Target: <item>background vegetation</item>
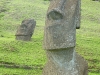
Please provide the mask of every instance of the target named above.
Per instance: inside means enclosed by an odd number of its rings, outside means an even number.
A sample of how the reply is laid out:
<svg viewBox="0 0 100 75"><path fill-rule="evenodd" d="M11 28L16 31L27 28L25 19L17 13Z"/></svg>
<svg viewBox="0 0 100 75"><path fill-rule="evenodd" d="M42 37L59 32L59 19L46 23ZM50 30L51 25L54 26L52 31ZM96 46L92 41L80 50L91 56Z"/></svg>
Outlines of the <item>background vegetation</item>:
<svg viewBox="0 0 100 75"><path fill-rule="evenodd" d="M49 5L49 1L39 0L0 0L0 75L41 75L43 67L46 61L46 56L45 52L42 47L43 37L43 33L45 22L45 17L47 9ZM81 55L88 61L89 67L89 75L100 75L100 11L99 6L100 8L100 2L96 1L86 0L82 0L82 5L81 10L82 14L81 25L81 29L77 30L77 40L76 51ZM32 41L28 42L18 41L15 40L15 34L18 26L21 24L22 20L26 19L28 18L32 18L36 20L37 24L35 29L34 34L32 37Z"/></svg>

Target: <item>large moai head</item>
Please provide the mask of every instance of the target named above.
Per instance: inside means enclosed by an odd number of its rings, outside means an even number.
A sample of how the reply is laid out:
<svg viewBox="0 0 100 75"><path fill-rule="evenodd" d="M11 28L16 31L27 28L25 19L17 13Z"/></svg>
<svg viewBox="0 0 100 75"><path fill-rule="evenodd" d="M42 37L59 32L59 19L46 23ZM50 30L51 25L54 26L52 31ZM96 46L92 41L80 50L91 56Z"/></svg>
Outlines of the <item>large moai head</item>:
<svg viewBox="0 0 100 75"><path fill-rule="evenodd" d="M75 47L76 33L76 29L79 29L80 27L80 0L50 0L50 4L47 12L45 27L44 38L44 49L48 50L63 49L73 47Z"/></svg>
<svg viewBox="0 0 100 75"><path fill-rule="evenodd" d="M27 19L23 20L21 24L17 30L16 35L16 40L18 40L29 41L31 38L33 34L35 26L36 26L36 21L33 19Z"/></svg>

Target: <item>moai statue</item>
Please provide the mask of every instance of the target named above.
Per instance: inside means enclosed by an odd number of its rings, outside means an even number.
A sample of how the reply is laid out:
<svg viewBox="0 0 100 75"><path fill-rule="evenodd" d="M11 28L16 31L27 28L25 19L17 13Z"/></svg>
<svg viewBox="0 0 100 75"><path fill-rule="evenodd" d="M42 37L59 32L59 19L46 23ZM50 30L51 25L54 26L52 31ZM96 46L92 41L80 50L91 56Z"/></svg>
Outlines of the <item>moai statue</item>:
<svg viewBox="0 0 100 75"><path fill-rule="evenodd" d="M16 35L15 33L16 39L16 40L29 41L30 41L34 31L36 25L36 21L33 19L26 19L24 20L23 20L21 25L20 26L17 30Z"/></svg>
<svg viewBox="0 0 100 75"><path fill-rule="evenodd" d="M79 0L50 0L50 5L47 12L46 22L44 34L44 48L46 51L47 56L48 60L48 61L45 66L43 70L43 75L88 75L88 65L86 61L79 55L75 52L76 35L76 29L79 29L80 27L80 5L81 1Z"/></svg>

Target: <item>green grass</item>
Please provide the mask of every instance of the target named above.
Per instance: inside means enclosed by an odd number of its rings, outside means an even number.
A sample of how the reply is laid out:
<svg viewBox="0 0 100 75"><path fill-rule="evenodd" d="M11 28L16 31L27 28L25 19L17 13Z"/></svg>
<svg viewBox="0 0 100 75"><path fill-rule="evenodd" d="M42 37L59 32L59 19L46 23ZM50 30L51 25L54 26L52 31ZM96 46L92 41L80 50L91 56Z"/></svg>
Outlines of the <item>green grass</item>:
<svg viewBox="0 0 100 75"><path fill-rule="evenodd" d="M80 30L77 30L77 42L76 49L78 53L82 55L85 59L87 59L89 67L89 71L91 71L89 72L100 73L100 32L99 34L100 30L100 12L99 14L100 9L97 7L100 7L100 2L95 1L85 0L86 1L82 1L82 9L81 7L82 13L81 28ZM98 75L97 74L93 74L94 75ZM89 74L92 75L91 73Z"/></svg>
<svg viewBox="0 0 100 75"><path fill-rule="evenodd" d="M9 68L11 69L7 68L3 67L5 68L0 68L0 75L41 75L42 71L38 69L36 70L29 70L21 69L17 69Z"/></svg>
<svg viewBox="0 0 100 75"><path fill-rule="evenodd" d="M0 11L4 9L7 11L4 11L0 12L0 75L41 75L42 73L42 69L46 61L46 56L45 52L42 47L44 27L45 23L45 17L47 9L49 5L49 3L48 1L40 0L0 0ZM76 50L82 56L88 61L89 67L89 75L99 75L100 73L100 33L100 15L99 10L100 12L99 6L100 8L100 2L88 0L82 0L82 5L81 10L82 14L81 25L81 29L77 30ZM37 23L34 33L32 37L32 41L28 42L20 41L16 41L15 38L15 34L18 26L21 24L22 20L27 19L27 18L31 18L35 19ZM25 66L27 66L33 69L26 69ZM20 67L16 67L17 64ZM12 66L8 66L11 65L12 63Z"/></svg>

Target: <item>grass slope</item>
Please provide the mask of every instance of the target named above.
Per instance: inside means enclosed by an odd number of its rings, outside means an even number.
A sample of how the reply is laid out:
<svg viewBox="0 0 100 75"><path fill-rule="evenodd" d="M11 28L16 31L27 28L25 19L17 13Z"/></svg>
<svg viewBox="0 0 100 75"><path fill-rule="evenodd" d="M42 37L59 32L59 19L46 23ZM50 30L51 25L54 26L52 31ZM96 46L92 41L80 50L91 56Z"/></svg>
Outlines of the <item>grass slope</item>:
<svg viewBox="0 0 100 75"><path fill-rule="evenodd" d="M48 7L49 3L48 1L38 0L0 0L0 40L0 75L41 75L42 73L42 69L46 61L46 56L45 52L42 47L43 37L43 28L45 24L45 19L46 11ZM100 8L100 2L96 1L86 0L82 0L82 9L81 7L82 12L81 29L77 30L77 41L76 48L77 52L83 56L88 61L89 65L89 75L99 75L100 73L100 33L100 15L99 10L100 12L99 6ZM35 19L37 23L32 40L31 42L16 41L15 39L15 35L17 27L18 27L23 19L28 19L26 18L31 18Z"/></svg>

